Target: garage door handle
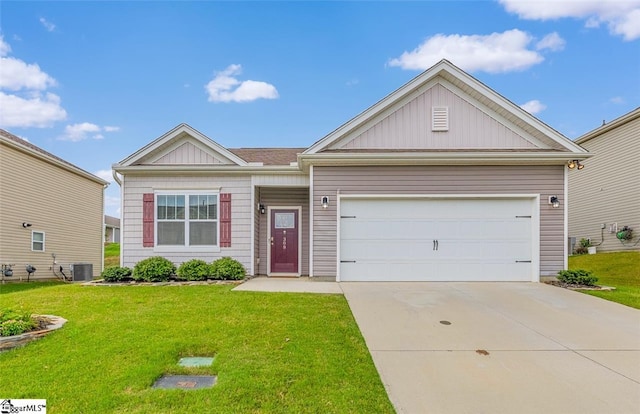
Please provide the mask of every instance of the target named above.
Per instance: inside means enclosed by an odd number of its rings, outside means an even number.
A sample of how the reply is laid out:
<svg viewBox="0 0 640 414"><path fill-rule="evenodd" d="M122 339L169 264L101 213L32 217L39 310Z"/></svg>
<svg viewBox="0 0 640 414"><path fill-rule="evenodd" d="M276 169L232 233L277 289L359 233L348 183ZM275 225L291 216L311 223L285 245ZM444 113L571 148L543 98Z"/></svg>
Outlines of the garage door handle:
<svg viewBox="0 0 640 414"><path fill-rule="evenodd" d="M354 260L342 260L339 262L344 263L356 263L356 261Z"/></svg>
<svg viewBox="0 0 640 414"><path fill-rule="evenodd" d="M530 263L533 261L529 260L517 260L514 262L519 263Z"/></svg>
<svg viewBox="0 0 640 414"><path fill-rule="evenodd" d="M436 251L438 250L439 246L439 241L437 240L433 240L433 250Z"/></svg>

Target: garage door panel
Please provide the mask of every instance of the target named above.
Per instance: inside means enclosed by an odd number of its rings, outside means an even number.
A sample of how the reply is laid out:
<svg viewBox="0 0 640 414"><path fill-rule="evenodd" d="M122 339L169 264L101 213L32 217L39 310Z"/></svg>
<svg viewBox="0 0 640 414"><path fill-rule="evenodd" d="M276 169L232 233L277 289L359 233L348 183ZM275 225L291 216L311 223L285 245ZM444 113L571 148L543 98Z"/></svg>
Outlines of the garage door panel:
<svg viewBox="0 0 640 414"><path fill-rule="evenodd" d="M532 216L534 204L532 199L384 199L380 200L346 199L341 202L340 241L340 280L386 280L399 281L410 280L457 281L490 280L501 281L532 280Z"/></svg>

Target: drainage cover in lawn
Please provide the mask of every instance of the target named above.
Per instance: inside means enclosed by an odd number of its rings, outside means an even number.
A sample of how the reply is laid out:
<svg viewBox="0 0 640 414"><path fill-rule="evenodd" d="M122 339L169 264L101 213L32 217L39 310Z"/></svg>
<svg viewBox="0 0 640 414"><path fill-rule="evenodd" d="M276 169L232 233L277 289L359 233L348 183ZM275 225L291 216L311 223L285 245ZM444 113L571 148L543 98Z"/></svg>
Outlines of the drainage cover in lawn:
<svg viewBox="0 0 640 414"><path fill-rule="evenodd" d="M184 390L194 389L209 388L214 386L216 381L216 376L183 375L182 375L168 375L160 378L154 383L153 388L160 389L186 389Z"/></svg>
<svg viewBox="0 0 640 414"><path fill-rule="evenodd" d="M196 367L211 366L213 362L214 358L212 357L184 357L179 360L178 365L185 367Z"/></svg>

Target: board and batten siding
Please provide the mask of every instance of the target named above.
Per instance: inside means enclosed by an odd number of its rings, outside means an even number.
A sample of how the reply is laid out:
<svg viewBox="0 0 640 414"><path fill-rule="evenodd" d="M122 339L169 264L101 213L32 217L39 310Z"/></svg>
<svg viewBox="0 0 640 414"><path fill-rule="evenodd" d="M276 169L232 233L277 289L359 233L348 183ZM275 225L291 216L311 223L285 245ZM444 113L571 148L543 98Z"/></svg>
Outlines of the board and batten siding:
<svg viewBox="0 0 640 414"><path fill-rule="evenodd" d="M633 249L640 250L640 243L635 246L631 246L640 236L640 174L636 162L640 157L640 116L616 128L612 129L581 144L586 150L594 155L590 158L583 161L584 170L569 170L569 205L569 237L576 237L576 243L582 238L590 238L594 244L600 243L604 237L604 242L596 247L598 251L621 251ZM625 224L634 230L634 241L625 246L617 238L615 233L609 233L609 227L616 222L620 230ZM601 225L605 223L604 236L601 231Z"/></svg>
<svg viewBox="0 0 640 414"><path fill-rule="evenodd" d="M302 251L298 253L301 255L301 275L309 275L309 188L302 188L262 187L258 188L257 199L257 204L264 204L266 209L281 206L300 206L302 209L302 214L299 220L299 224L302 228L301 234L302 240L301 245ZM258 214L259 238L256 239L258 243L258 252L259 264L256 265L256 274L265 275L268 273L267 263L268 247L269 240L268 238L269 232L267 226L268 218L268 214Z"/></svg>
<svg viewBox="0 0 640 414"><path fill-rule="evenodd" d="M52 253L56 254L57 266L63 266L66 275L71 276L69 265L76 263L92 263L94 277L98 277L102 271L103 253L103 215L104 189L103 185L53 164L8 146L0 145L0 263L14 264L14 276L8 280L17 280L27 277L26 264L30 264L37 269L30 279L51 279L56 278L51 269L53 265ZM32 231L45 232L45 251L31 252L31 239ZM22 222L31 223L31 227L23 228Z"/></svg>
<svg viewBox="0 0 640 414"><path fill-rule="evenodd" d="M407 166L353 167L326 167L314 166L313 200L317 200L326 195L330 197L330 203L328 209L323 209L319 203L313 202L313 232L314 236L313 255L313 276L336 277L337 199L338 190L341 194L396 194L400 195L415 194L427 195L432 194L445 195L468 194L540 194L540 276L553 276L564 267L564 208L552 209L548 202L548 196L557 195L562 206L564 201L564 166Z"/></svg>
<svg viewBox="0 0 640 414"><path fill-rule="evenodd" d="M151 256L163 256L170 260L177 266L186 261L196 258L211 262L219 257L230 256L241 262L249 274L251 270L251 222L253 218L253 210L251 204L251 179L247 176L188 176L158 177L128 174L124 182L123 196L124 202L121 226L123 230L121 235L122 245L122 258L123 266L133 267L137 262ZM143 194L169 190L182 191L219 189L220 193L232 193L231 204L231 231L232 239L230 248L222 247L219 252L192 252L186 249L167 252L165 247L156 252L154 247L143 247L142 221L143 217Z"/></svg>
<svg viewBox="0 0 640 414"><path fill-rule="evenodd" d="M462 149L493 148L491 149L536 148L534 144L524 138L512 129L501 123L480 108L463 99L440 84L436 84L375 124L345 144L336 143L330 149ZM447 131L432 132L432 111L433 106L444 106L448 108L449 127Z"/></svg>

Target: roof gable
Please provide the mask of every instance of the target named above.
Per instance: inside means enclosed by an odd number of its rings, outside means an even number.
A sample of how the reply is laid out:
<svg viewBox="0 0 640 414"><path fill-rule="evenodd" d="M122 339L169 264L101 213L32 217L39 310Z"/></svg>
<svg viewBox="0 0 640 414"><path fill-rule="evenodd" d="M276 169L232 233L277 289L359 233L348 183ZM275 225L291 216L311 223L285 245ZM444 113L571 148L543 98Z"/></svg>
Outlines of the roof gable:
<svg viewBox="0 0 640 414"><path fill-rule="evenodd" d="M455 151L465 149L507 150L540 150L585 153L583 149L562 135L458 68L445 60L438 63L308 148L303 155L308 155L334 151L365 150L442 150ZM431 111L434 106L447 106L451 124L448 131L431 131Z"/></svg>
<svg viewBox="0 0 640 414"><path fill-rule="evenodd" d="M213 164L247 166L247 162L185 123L178 126L120 162L120 166L151 165L208 165Z"/></svg>

